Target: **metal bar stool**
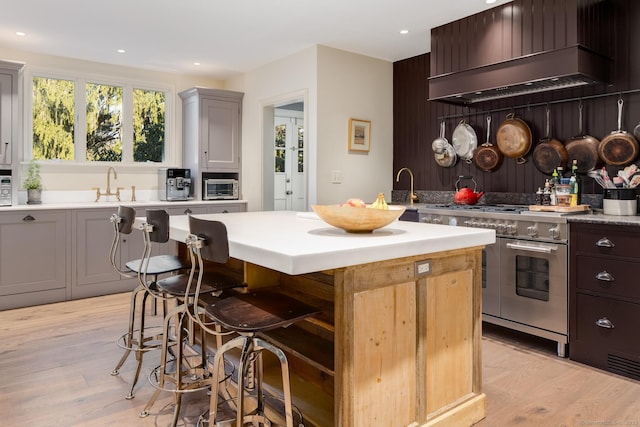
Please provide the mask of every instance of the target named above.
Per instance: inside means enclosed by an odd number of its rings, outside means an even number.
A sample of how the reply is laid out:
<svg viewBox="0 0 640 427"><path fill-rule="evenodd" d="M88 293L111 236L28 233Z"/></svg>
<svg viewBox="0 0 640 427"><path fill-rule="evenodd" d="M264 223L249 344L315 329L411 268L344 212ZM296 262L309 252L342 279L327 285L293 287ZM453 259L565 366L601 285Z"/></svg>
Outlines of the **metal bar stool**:
<svg viewBox="0 0 640 427"><path fill-rule="evenodd" d="M230 349L241 348L241 354L237 371L236 425L240 427L250 422L255 426L270 426L271 422L265 414L264 395L262 387L262 352L266 350L274 354L280 362L283 387L285 418L287 427L293 427L293 408L289 378L289 368L287 358L284 351L256 334L279 328L285 328L308 317L318 314L319 310L281 293L270 290L263 289L242 294L236 294L205 305L204 310L209 319L226 330L237 333L237 337L218 347L214 358L211 385L211 396L208 420L201 419L202 424L208 423L209 427L214 427L217 413L219 385L224 379L224 356ZM200 267L196 288L197 297L203 278L203 260L219 262L228 258L228 246L227 231L224 223L189 217L191 249ZM256 395L257 407L249 413L244 412L245 384L251 371L255 374L253 379ZM215 334L217 330L211 331L206 324L200 323L201 328ZM194 320L201 322L202 316L196 316Z"/></svg>
<svg viewBox="0 0 640 427"><path fill-rule="evenodd" d="M174 393L175 402L172 426L177 424L183 394L209 389L211 373L209 369L205 330L199 329L200 340L197 346L191 346L191 351L187 352L187 338L193 338L188 331L193 331L194 321L202 312L197 305L199 300L195 300L195 286L191 286L191 279L199 267L202 272L202 267L193 262L191 251L190 274L178 274L161 279L156 282L157 289L164 294L177 299L180 303L166 313L163 324L161 363L149 375L150 382L156 390L139 416L145 418L162 391ZM206 294L209 301L224 297L223 292L228 289L245 286L243 282L220 274L203 272L203 281L198 291ZM147 222L143 227L144 233L151 233L152 229L168 229L169 218L165 211L156 211L148 213ZM171 324L174 324L175 338L170 337ZM143 266L142 275L147 273Z"/></svg>
<svg viewBox="0 0 640 427"><path fill-rule="evenodd" d="M151 328L145 327L146 315L146 304L149 296L153 297L155 305L156 298L165 298L157 291L156 282L159 276L190 268L190 264L176 256L168 255L161 255L151 256L151 242L164 243L168 241L168 227L164 230L157 230L145 237L145 246L142 258L125 263L126 270L121 269L116 259L120 241L124 235L129 235L132 231L135 215L135 209L131 207L119 206L117 213L112 215L110 219L114 229L114 236L109 255L110 263L117 272L123 276L131 278L138 277L140 284L132 291L129 316L128 330L117 341L118 345L126 351L110 374L114 376L119 374L121 368L129 356L133 351L137 362L136 370L129 392L124 398L129 399L134 399L134 389L137 383L143 362L143 356L146 352L159 348L161 340L159 333L153 333ZM145 281L140 281L143 261L145 261L144 272L153 278L148 283L145 275ZM137 311L138 301L141 306ZM166 304L162 305L166 312Z"/></svg>

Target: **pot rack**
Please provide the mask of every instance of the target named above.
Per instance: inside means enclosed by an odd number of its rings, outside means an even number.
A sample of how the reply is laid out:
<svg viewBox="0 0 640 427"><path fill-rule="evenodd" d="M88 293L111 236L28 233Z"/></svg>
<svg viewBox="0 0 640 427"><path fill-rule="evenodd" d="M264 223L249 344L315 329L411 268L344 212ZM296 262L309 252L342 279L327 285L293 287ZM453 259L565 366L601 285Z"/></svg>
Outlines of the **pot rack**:
<svg viewBox="0 0 640 427"><path fill-rule="evenodd" d="M608 97L613 96L617 96L621 98L624 95L640 93L640 89L633 89L624 91L576 97L544 102L523 104L518 106L487 110L474 111L473 114L476 115L482 114L482 115L515 110L524 108L528 109L541 106L548 106L554 104L559 104L578 101L581 102L584 100ZM456 118L463 118L470 115L469 110L470 106L465 106L467 112L441 116L436 119L439 121Z"/></svg>

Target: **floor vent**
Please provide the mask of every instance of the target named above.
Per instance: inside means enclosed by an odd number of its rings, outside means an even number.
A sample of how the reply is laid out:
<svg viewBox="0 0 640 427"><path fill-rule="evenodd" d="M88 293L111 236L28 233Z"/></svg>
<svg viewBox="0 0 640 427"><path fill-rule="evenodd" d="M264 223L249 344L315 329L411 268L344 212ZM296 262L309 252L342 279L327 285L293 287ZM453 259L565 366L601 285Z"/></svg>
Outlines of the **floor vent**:
<svg viewBox="0 0 640 427"><path fill-rule="evenodd" d="M628 377L633 379L640 380L640 362L632 360L616 355L608 354L607 363L608 370L614 373Z"/></svg>

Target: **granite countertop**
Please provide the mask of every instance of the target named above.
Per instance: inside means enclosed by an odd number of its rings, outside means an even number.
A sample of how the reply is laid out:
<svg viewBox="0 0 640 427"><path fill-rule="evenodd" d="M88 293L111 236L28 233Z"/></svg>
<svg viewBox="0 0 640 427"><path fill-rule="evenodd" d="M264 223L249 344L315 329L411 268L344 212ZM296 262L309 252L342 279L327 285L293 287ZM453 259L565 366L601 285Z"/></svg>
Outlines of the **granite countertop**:
<svg viewBox="0 0 640 427"><path fill-rule="evenodd" d="M595 209L589 213L574 215L570 215L566 216L568 222L600 224L619 225L623 225L640 226L640 215L623 216L613 215L605 215L601 209Z"/></svg>
<svg viewBox="0 0 640 427"><path fill-rule="evenodd" d="M257 211L252 212L198 215L194 217L221 221L227 226L228 232L230 256L291 275L308 273L374 262L491 244L495 242L495 230L490 230L396 221L371 233L348 233L306 213L287 211ZM170 216L170 235L173 240L185 241L188 231L188 215ZM136 224L140 225L144 218L136 218Z"/></svg>

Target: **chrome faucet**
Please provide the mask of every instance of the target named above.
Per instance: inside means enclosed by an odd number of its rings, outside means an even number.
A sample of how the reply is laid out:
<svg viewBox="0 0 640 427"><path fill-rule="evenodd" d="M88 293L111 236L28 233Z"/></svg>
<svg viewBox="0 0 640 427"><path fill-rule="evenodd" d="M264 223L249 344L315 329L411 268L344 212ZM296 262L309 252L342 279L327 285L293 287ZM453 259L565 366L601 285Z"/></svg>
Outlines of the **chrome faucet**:
<svg viewBox="0 0 640 427"><path fill-rule="evenodd" d="M414 192L414 178L413 174L409 168L405 167L402 167L398 172L396 178L396 182L400 182L399 181L400 176L403 171L407 171L409 173L410 177L410 191L409 196L410 204L413 205L414 201L418 201L418 197Z"/></svg>
<svg viewBox="0 0 640 427"><path fill-rule="evenodd" d="M112 195L116 196L117 201L120 201L120 190L125 188L123 187L117 187L115 193L111 193L110 181L111 173L113 173L113 178L117 180L117 173L114 167L110 166L107 171L107 185L105 193L101 193L99 187L91 188L96 191L96 203L100 198L102 196L112 196Z"/></svg>

